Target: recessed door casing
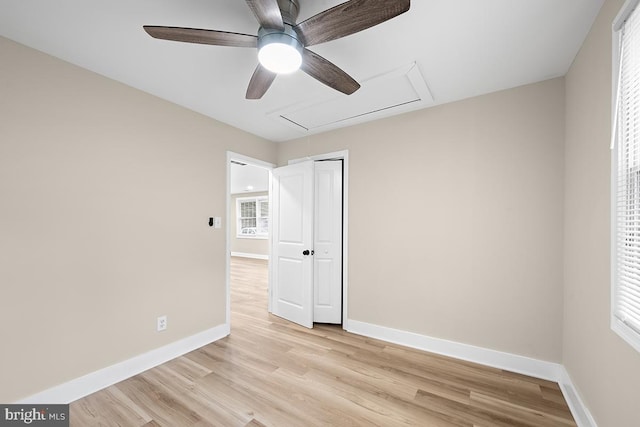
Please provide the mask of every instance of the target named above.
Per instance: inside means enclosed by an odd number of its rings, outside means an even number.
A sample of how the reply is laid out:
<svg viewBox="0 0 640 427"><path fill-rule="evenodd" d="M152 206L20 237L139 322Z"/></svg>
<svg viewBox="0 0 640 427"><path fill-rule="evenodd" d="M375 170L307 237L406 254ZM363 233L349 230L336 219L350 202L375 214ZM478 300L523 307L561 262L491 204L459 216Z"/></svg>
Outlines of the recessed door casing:
<svg viewBox="0 0 640 427"><path fill-rule="evenodd" d="M311 328L314 322L338 324L342 323L342 175L342 161L313 162L309 161L278 168L272 171L271 214L272 223L271 280L270 284L272 313L301 325Z"/></svg>

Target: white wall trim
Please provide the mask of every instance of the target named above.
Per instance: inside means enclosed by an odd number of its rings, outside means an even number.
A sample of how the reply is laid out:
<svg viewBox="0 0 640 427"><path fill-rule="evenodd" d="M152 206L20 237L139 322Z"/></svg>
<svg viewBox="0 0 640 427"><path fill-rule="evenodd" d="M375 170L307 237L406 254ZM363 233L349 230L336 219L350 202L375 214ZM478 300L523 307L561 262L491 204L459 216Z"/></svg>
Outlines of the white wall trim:
<svg viewBox="0 0 640 427"><path fill-rule="evenodd" d="M230 324L223 324L132 358L108 367L99 370L43 391L16 402L20 404L67 404L145 371L180 356L225 337L230 333Z"/></svg>
<svg viewBox="0 0 640 427"><path fill-rule="evenodd" d="M578 426L579 427L597 427L597 423L578 393L568 373L564 367L562 368L558 382L561 389L573 416Z"/></svg>
<svg viewBox="0 0 640 427"><path fill-rule="evenodd" d="M638 5L640 2L640 0L627 0L622 7L612 24L612 28L614 32L619 31L622 27L633 11Z"/></svg>
<svg viewBox="0 0 640 427"><path fill-rule="evenodd" d="M559 381L562 366L556 363L543 361L527 357L441 339L353 320L349 320L349 332L379 339L409 347L482 364L493 367L553 381Z"/></svg>
<svg viewBox="0 0 640 427"><path fill-rule="evenodd" d="M238 257L249 258L254 259L269 260L269 255L259 254L248 253L238 252L231 252L231 256L234 257Z"/></svg>
<svg viewBox="0 0 640 427"><path fill-rule="evenodd" d="M575 421L579 427L598 427L588 409L580 398L564 366L560 364L513 354L427 336L349 319L347 331L353 333L409 347L455 358L551 381L558 383L568 404Z"/></svg>

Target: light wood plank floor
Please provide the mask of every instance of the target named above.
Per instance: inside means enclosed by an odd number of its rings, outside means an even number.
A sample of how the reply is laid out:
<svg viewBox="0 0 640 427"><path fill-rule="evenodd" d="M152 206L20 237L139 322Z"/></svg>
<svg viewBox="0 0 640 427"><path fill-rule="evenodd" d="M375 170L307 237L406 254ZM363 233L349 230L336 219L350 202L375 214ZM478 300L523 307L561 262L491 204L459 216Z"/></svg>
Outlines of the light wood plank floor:
<svg viewBox="0 0 640 427"><path fill-rule="evenodd" d="M350 334L335 326L319 325L309 331L267 313L267 273L265 261L233 258L231 267L232 283L232 334L226 338L72 403L70 417L72 426L167 426L398 426L576 426L557 384L550 382L402 347Z"/></svg>

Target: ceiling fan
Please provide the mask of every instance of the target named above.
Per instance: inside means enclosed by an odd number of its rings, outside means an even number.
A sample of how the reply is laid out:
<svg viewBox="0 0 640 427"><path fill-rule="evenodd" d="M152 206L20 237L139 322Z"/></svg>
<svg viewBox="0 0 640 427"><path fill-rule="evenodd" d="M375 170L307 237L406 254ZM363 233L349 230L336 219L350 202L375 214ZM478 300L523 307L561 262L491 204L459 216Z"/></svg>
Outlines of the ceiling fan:
<svg viewBox="0 0 640 427"><path fill-rule="evenodd" d="M298 0L245 0L260 24L257 36L245 34L214 30L159 26L143 26L144 30L153 38L184 42L224 46L258 48L259 63L250 80L245 99L260 99L270 87L277 74L293 72L299 68L312 77L332 88L348 95L361 88L358 82L341 69L329 61L307 49L307 47L348 36L391 19L409 10L411 0L351 0L319 13L300 23L296 23L299 10Z"/></svg>

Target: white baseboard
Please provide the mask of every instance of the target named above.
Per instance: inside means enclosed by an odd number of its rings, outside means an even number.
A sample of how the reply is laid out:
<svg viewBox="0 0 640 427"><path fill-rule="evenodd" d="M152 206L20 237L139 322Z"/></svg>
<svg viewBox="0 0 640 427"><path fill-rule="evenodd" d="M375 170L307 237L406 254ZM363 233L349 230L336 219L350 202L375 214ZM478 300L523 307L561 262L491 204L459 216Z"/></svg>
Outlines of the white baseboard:
<svg viewBox="0 0 640 427"><path fill-rule="evenodd" d="M574 419L579 427L598 427L588 409L579 397L567 372L563 365L522 356L456 342L446 340L376 325L350 319L342 325L349 332L405 346L501 369L551 381L558 383L569 406Z"/></svg>
<svg viewBox="0 0 640 427"><path fill-rule="evenodd" d="M587 407L582 400L575 387L566 369L563 366L560 379L558 382L567 403L576 422L579 427L597 427L597 424Z"/></svg>
<svg viewBox="0 0 640 427"><path fill-rule="evenodd" d="M159 365L229 335L231 329L227 323L202 332L132 358L43 391L15 403L22 404L67 404Z"/></svg>
<svg viewBox="0 0 640 427"><path fill-rule="evenodd" d="M549 362L498 351L427 336L352 320L348 320L349 331L357 334L379 339L401 345L477 363L493 367L553 381L558 381L562 368L560 364Z"/></svg>
<svg viewBox="0 0 640 427"><path fill-rule="evenodd" d="M247 258L255 259L268 260L269 256L268 255L258 254L247 253L237 252L231 252L231 256Z"/></svg>

